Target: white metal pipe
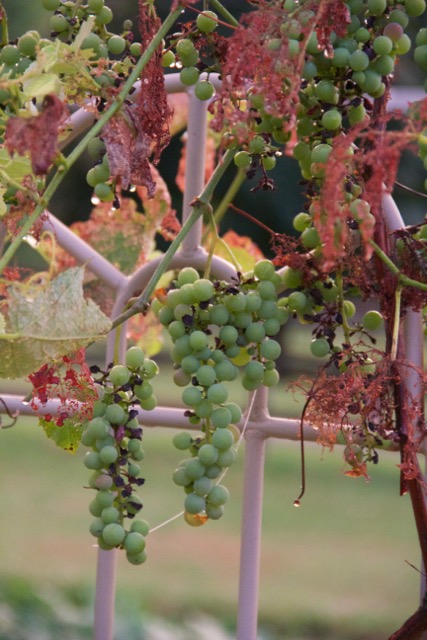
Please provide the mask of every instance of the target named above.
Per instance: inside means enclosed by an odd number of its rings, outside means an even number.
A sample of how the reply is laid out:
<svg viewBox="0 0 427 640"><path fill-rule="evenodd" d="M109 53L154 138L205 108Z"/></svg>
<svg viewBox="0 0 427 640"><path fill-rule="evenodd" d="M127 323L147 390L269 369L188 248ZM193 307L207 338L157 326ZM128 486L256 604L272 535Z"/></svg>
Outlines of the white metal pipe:
<svg viewBox="0 0 427 640"><path fill-rule="evenodd" d="M257 636L258 614L259 578L260 562L264 472L265 452L265 439L259 431L251 431L246 433L245 441L246 441L244 472L243 515L242 513L239 590L237 628L237 640L256 640Z"/></svg>
<svg viewBox="0 0 427 640"><path fill-rule="evenodd" d="M115 598L116 568L117 553L115 549L106 551L98 548L97 568L95 598L94 613L94 625L93 640L113 640L113 635L114 624Z"/></svg>

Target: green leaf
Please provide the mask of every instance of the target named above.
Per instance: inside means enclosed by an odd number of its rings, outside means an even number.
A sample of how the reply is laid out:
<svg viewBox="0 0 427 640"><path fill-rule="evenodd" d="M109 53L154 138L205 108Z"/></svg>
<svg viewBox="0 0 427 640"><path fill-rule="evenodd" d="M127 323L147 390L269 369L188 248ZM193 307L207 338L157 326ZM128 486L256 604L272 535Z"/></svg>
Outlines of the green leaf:
<svg viewBox="0 0 427 640"><path fill-rule="evenodd" d="M44 74L31 78L23 83L23 89L25 94L29 99L34 98L41 98L49 94L53 94L58 95L61 89L61 83L59 77L53 73L44 73Z"/></svg>
<svg viewBox="0 0 427 640"><path fill-rule="evenodd" d="M3 197L6 192L6 188L0 186L0 217L4 216L7 211L7 207ZM2 330L1 327L1 321L0 324L0 331Z"/></svg>
<svg viewBox="0 0 427 640"><path fill-rule="evenodd" d="M15 378L25 376L39 369L43 364L57 360L105 336L111 328L111 322L93 301L84 299L82 287L84 268L76 267L61 274L44 288L33 286L22 287L14 284L8 287L8 304L9 308L8 325L8 332L0 336L0 378Z"/></svg>
<svg viewBox="0 0 427 640"><path fill-rule="evenodd" d="M77 451L81 438L82 433L84 429L84 425L78 420L73 420L73 417L66 418L61 426L58 426L53 420L48 420L43 417L39 417L39 424L43 429L47 437L55 442L56 445L68 452L73 454Z"/></svg>
<svg viewBox="0 0 427 640"><path fill-rule="evenodd" d="M30 159L22 156L15 155L12 159L5 147L0 150L0 168L12 181L21 182L24 177L32 174L31 162Z"/></svg>

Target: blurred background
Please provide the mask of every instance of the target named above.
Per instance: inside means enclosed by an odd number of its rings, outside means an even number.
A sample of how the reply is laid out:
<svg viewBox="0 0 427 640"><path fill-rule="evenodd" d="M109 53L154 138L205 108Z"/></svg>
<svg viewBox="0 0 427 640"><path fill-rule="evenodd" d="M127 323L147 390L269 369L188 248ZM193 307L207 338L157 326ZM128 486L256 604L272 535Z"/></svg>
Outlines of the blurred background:
<svg viewBox="0 0 427 640"><path fill-rule="evenodd" d="M372 482L343 476L342 451L323 451L317 445L307 445L307 492L300 509L292 507L300 486L301 463L298 443L271 441L267 449L260 596L260 640L379 640L389 636L417 607L419 588L419 551L408 496L399 498L398 455L381 453L379 466L370 469ZM15 427L0 432L0 512L3 516L0 531L0 640L79 640L91 637L96 551L88 531L91 518L88 511L87 471L81 463L84 451L73 456L60 451L46 439L34 420L21 418ZM119 557L116 640L228 640L234 637L238 579L240 524L244 451L239 450L239 460L225 479L232 495L223 519L193 530L179 519L149 535L147 564L135 568ZM183 491L171 483L171 474L182 456L172 446L170 429L145 429L144 515L154 528L181 510ZM277 188L275 192L250 192L251 183L243 187L235 203L248 212L262 211L262 221L276 232L291 231L293 217L301 209L302 199L297 163L283 156L273 173ZM52 204L52 212L68 224L89 217L91 191L84 179L92 161L83 157ZM294 325L282 337L284 349L283 383L315 369L309 354L310 329ZM32 28L48 36L50 14L40 8L38 0L3 0L9 17L11 39ZM182 197L174 182L182 143L177 135L159 167L170 187L175 207L179 212ZM283 388L271 392L271 414L297 418L304 402ZM394 195L408 225L422 220L425 214L424 200L398 187ZM269 235L248 221L228 212L221 230L233 229L254 238L269 256ZM403 159L398 180L413 189L423 191L422 162L409 152ZM125 17L137 21L137 0L109 0L116 19L111 28L119 30ZM155 386L159 402L169 405L179 401L179 390L171 391L164 365ZM418 86L424 81L409 56L400 64L398 84ZM248 2L235 0L223 2L234 13L248 9ZM90 352L94 361L102 360L102 345ZM235 386L232 400L246 402L242 392ZM29 389L24 380L12 389L23 394ZM165 14L171 2L158 2L161 14ZM167 354L161 354L162 363L167 362Z"/></svg>

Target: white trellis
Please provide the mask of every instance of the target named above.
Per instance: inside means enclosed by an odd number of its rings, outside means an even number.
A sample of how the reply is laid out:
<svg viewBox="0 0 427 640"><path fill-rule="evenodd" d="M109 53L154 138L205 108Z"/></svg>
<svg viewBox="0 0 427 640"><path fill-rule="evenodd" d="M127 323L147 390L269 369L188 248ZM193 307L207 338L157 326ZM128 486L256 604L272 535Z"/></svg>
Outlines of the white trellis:
<svg viewBox="0 0 427 640"><path fill-rule="evenodd" d="M240 573L237 622L237 640L257 640L259 572L261 545L261 530L265 444L268 438L297 440L299 436L299 420L273 417L268 412L268 389L262 388L248 401L248 407L239 427L244 425L245 455L243 506L241 529ZM55 233L57 242L81 263L87 263L91 271L116 292L116 297L112 317L117 317L130 297L146 285L161 258L146 264L130 276L126 276L71 231L50 213L44 226ZM187 163L182 217L185 222L191 210L190 203L202 190L204 186L207 116L206 103L198 101L189 89L189 113L187 135ZM111 640L113 636L116 552L99 550L98 558L94 624L94 640ZM207 254L201 245L202 222L200 218L185 239L179 251L172 260L171 269L190 265L199 270L204 270ZM162 406L148 412L140 410L139 417L142 424L148 427L198 428L190 426L184 414L184 409ZM420 314L412 312L405 317L405 340L406 360L422 369L422 328ZM386 220L390 231L404 227L404 223L391 196L385 194L383 203ZM408 102L421 98L420 92L411 88L394 91L390 108L406 109ZM93 120L93 115L80 109L71 118L72 132L68 141L89 127ZM10 411L33 415L31 406L15 394L2 396ZM221 278L228 278L235 273L234 268L224 260L214 257L212 263L212 275ZM183 92L178 74L166 75L166 86L169 93ZM416 370L410 367L406 384L414 391L410 396L415 399L419 387ZM111 333L107 345L107 363L113 359L115 335ZM59 404L55 401L51 401L44 407L43 412L54 414ZM126 331L121 331L120 355L124 358ZM308 426L306 436L307 440L315 440L318 434Z"/></svg>

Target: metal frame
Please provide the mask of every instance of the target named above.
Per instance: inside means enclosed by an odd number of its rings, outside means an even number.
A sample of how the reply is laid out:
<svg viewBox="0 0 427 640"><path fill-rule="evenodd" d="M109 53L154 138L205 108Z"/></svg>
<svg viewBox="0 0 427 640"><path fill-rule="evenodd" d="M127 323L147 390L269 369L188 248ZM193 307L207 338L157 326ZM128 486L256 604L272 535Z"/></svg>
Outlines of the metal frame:
<svg viewBox="0 0 427 640"><path fill-rule="evenodd" d="M271 417L268 410L268 390L264 387L248 400L248 408L238 428L244 429L245 453L243 509L241 528L240 574L237 623L237 640L257 640L259 569L260 562L265 444L268 437L297 440L299 436L299 420ZM144 287L158 263L159 259L143 266L131 276L125 276L50 213L44 226L54 232L58 243L81 263L87 263L91 271L117 292L112 317L116 317L134 292ZM189 117L187 133L187 165L183 209L183 222L191 211L190 203L204 188L204 151L207 123L207 104L197 100L189 89ZM116 561L116 552L99 550L98 555L94 626L94 640L113 640ZM200 220L187 236L171 264L171 269L191 265L200 270L204 269L207 253L200 245L202 229ZM158 407L150 412L140 411L140 421L145 427L193 428L184 416L184 408ZM422 331L420 314L410 313L405 320L407 359L422 368ZM387 194L384 198L384 210L389 229L393 230L405 226L392 197ZM91 113L80 110L71 117L71 139L89 127L93 120ZM31 406L15 394L3 396L9 410L33 416ZM405 109L408 101L419 97L419 90L405 89L394 94L392 107ZM217 277L226 278L235 273L234 268L224 260L214 257L211 270ZM167 92L182 92L183 88L176 73L166 76ZM112 360L115 336L114 332L109 335L107 346L107 362ZM120 353L123 358L126 347L126 331L121 331ZM42 412L55 412L59 403L51 400ZM318 434L308 426L306 436L307 440L316 440ZM407 382L413 390L418 385L417 373Z"/></svg>

